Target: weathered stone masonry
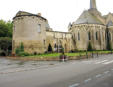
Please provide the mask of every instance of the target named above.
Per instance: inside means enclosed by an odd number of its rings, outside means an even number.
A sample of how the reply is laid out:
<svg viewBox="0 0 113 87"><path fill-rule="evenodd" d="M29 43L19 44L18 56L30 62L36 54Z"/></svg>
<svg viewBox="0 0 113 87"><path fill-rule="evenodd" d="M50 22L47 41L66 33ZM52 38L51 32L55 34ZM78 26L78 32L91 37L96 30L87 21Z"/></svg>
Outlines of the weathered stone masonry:
<svg viewBox="0 0 113 87"><path fill-rule="evenodd" d="M107 15L102 16L100 12L97 9L96 4L96 0L90 0L90 9L83 11L83 12L77 20L72 23L70 23L68 28L68 32L63 32L53 31L52 27L51 29L50 27L47 19L41 16L41 14L32 14L27 12L19 11L13 19L13 39L12 43L13 41L12 47L13 45L13 54L15 54L15 52L16 48L20 46L21 42L22 43L24 44L25 52L32 53L44 53L48 51L60 52L63 48L65 52L69 52L75 50L87 50L89 42L91 43L93 49L96 50L105 50L109 41L113 50L113 14L111 13L110 13ZM48 50L48 47L51 46L52 50Z"/></svg>

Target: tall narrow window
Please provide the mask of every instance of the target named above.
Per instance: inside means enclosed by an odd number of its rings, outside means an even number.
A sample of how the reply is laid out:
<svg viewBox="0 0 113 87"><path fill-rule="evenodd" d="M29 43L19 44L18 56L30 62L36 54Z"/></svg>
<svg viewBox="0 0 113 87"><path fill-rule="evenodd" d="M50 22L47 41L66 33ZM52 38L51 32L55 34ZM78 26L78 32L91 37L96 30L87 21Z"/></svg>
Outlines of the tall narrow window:
<svg viewBox="0 0 113 87"><path fill-rule="evenodd" d="M41 31L41 24L38 24L38 30L37 30L39 34Z"/></svg>
<svg viewBox="0 0 113 87"><path fill-rule="evenodd" d="M55 42L54 49L55 53L57 50L57 46Z"/></svg>
<svg viewBox="0 0 113 87"><path fill-rule="evenodd" d="M80 33L78 31L78 40L80 40Z"/></svg>
<svg viewBox="0 0 113 87"><path fill-rule="evenodd" d="M109 33L109 40L111 40L111 33Z"/></svg>
<svg viewBox="0 0 113 87"><path fill-rule="evenodd" d="M88 39L91 40L91 34L92 33L88 32Z"/></svg>
<svg viewBox="0 0 113 87"><path fill-rule="evenodd" d="M98 40L98 32L96 32L96 40Z"/></svg>

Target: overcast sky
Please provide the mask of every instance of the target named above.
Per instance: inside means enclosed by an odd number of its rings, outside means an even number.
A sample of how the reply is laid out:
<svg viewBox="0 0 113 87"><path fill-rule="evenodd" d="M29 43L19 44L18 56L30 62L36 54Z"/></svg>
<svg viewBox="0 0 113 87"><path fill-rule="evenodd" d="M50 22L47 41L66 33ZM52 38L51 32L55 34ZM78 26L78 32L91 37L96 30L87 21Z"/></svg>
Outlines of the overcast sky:
<svg viewBox="0 0 113 87"><path fill-rule="evenodd" d="M90 0L0 0L0 19L8 20L12 20L12 19L18 11L25 11L36 14L39 13L41 13L43 17L46 17L44 18L48 19L50 27L54 29L52 30L59 31L65 31L69 30L67 29L69 22L77 21L75 20L80 16L84 9L85 10L89 9L90 4ZM113 0L97 0L96 3L97 1L97 6L99 11L104 15L110 13L108 12L113 12Z"/></svg>

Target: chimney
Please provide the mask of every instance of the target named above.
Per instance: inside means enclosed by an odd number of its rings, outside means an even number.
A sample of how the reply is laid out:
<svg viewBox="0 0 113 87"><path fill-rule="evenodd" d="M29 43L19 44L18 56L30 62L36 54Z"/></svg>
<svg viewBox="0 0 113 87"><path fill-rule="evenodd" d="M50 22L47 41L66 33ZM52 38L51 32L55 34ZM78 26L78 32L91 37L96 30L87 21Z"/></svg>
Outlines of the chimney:
<svg viewBox="0 0 113 87"><path fill-rule="evenodd" d="M38 16L41 16L41 13L38 13Z"/></svg>

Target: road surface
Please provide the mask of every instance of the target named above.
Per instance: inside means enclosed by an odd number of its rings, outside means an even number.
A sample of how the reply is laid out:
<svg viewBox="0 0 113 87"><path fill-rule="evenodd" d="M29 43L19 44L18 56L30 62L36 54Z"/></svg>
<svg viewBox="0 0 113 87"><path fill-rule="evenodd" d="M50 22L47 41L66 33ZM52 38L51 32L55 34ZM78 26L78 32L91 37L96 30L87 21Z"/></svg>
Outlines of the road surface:
<svg viewBox="0 0 113 87"><path fill-rule="evenodd" d="M8 67L2 68L0 67L1 68L0 73L0 87L113 87L113 55L103 55L96 58L88 59L72 61L61 63L58 62L56 63L53 62L49 63L42 68L38 68L38 66L26 68L24 65L18 68L18 67L13 66L13 68L6 66ZM1 61L0 61L1 63L3 62ZM27 64L26 66L28 66ZM23 67L25 68L22 68Z"/></svg>

